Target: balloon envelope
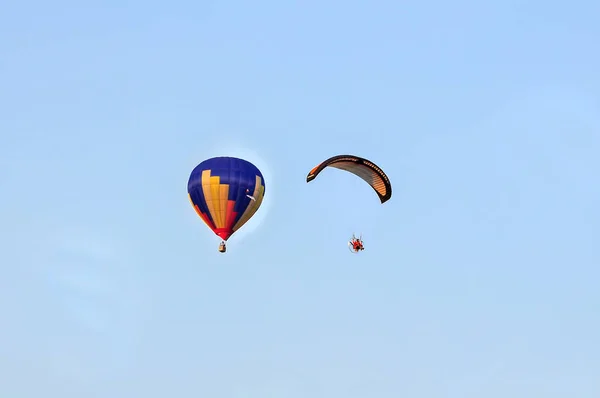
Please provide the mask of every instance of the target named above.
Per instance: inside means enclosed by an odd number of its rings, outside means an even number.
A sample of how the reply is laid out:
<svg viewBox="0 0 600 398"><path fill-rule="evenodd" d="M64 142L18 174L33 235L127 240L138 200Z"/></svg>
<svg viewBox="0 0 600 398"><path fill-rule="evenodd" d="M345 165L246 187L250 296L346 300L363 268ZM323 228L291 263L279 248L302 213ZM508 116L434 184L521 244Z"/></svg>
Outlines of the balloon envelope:
<svg viewBox="0 0 600 398"><path fill-rule="evenodd" d="M196 212L211 230L225 241L238 230L254 215L261 205L265 192L265 183L263 175L257 167L246 160L232 157L215 157L201 162L191 173L188 183L188 196Z"/></svg>

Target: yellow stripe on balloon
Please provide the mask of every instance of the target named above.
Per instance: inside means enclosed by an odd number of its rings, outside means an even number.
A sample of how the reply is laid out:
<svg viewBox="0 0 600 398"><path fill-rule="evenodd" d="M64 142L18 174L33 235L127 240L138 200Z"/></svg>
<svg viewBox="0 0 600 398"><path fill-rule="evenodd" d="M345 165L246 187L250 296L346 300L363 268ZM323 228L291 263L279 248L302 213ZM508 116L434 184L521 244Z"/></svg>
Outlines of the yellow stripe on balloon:
<svg viewBox="0 0 600 398"><path fill-rule="evenodd" d="M210 184L211 198L213 202L214 212L215 213L211 213L215 222L216 228L222 228L221 212L220 191L220 187L219 185L220 181L220 177L216 176L210 178Z"/></svg>
<svg viewBox="0 0 600 398"><path fill-rule="evenodd" d="M225 228L227 220L227 210L229 190L229 184L219 184L219 194L218 198L219 206L219 218L221 225L217 228Z"/></svg>
<svg viewBox="0 0 600 398"><path fill-rule="evenodd" d="M258 209L262 202L264 195L264 187L262 184L262 180L260 176L256 176L256 180L255 189L252 195L256 200L256 201L251 200L248 206L237 223L233 226L233 231L235 231L242 227L255 213Z"/></svg>
<svg viewBox="0 0 600 398"><path fill-rule="evenodd" d="M229 185L220 183L220 176L211 176L211 170L204 170L202 173L202 184L204 197L209 211L216 228L225 228L227 215L226 216L229 191Z"/></svg>
<svg viewBox="0 0 600 398"><path fill-rule="evenodd" d="M203 195L206 202L207 208L214 223L215 222L214 215L214 207L210 188L211 172L210 170L203 170L201 178L202 185Z"/></svg>
<svg viewBox="0 0 600 398"><path fill-rule="evenodd" d="M211 176L211 170L204 170L202 173L202 185L204 197L206 201L207 206L216 228L224 228L220 215L220 204L219 200L220 196L220 176Z"/></svg>

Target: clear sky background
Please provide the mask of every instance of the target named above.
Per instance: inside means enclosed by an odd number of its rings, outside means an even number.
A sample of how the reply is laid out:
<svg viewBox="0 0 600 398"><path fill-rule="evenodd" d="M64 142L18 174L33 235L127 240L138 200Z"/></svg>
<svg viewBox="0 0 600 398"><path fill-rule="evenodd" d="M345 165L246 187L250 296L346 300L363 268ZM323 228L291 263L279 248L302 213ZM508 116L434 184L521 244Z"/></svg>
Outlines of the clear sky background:
<svg viewBox="0 0 600 398"><path fill-rule="evenodd" d="M227 398L400 398L596 398L600 396L600 185L600 3L591 1L319 1L23 1L4 2L0 10L0 396L8 398L153 398L176 397ZM187 200L188 173L203 159L222 155L242 156L263 170L267 185L264 205L252 221L230 239L226 255L216 252L219 241L198 218ZM306 173L326 157L346 153L368 157L387 171L394 188L392 200L382 206L370 187L352 174L329 169L308 185ZM355 256L345 246L353 232L363 234L366 250Z"/></svg>

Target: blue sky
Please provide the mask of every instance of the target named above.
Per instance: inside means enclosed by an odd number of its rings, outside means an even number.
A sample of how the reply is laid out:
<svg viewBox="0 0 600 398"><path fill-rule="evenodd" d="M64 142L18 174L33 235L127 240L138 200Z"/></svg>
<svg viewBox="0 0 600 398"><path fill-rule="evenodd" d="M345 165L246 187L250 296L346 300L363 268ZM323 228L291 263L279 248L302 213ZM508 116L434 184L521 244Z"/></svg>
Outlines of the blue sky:
<svg viewBox="0 0 600 398"><path fill-rule="evenodd" d="M593 398L600 396L599 188L600 152L599 4L591 1L557 2L378 1L228 2L44 2L9 2L0 6L0 242L0 396L5 397L199 397L222 398L308 397ZM226 255L217 253L218 238L207 229L188 204L186 188L189 173L202 159L222 155L241 156L255 163L265 174L267 189L264 205L244 229L230 239ZM344 172L329 169L308 185L305 174L324 158L345 152L367 157L386 170L394 186L394 197L383 206L364 182ZM348 252L346 242L353 232L363 234L366 250L358 256Z"/></svg>

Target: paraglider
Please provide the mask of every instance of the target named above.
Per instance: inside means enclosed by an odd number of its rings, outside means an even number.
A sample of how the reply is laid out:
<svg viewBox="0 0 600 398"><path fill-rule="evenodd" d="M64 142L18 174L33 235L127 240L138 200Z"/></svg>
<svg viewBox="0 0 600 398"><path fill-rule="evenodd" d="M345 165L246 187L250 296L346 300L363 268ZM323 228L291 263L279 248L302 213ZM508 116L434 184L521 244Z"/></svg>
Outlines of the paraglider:
<svg viewBox="0 0 600 398"><path fill-rule="evenodd" d="M265 183L263 175L257 167L246 160L232 157L215 157L203 161L192 170L188 183L188 197L197 214L212 231L222 239L218 249L222 253L226 252L226 241L247 222L255 214L262 204L265 192Z"/></svg>
<svg viewBox="0 0 600 398"><path fill-rule="evenodd" d="M364 245L362 239L362 235L360 238L356 238L354 234L353 233L352 239L348 242L348 246L351 252L356 253L357 253L364 250Z"/></svg>
<svg viewBox="0 0 600 398"><path fill-rule="evenodd" d="M349 172L357 176L369 184L379 197L381 204L386 202L392 197L392 189L390 181L388 177L379 166L367 159L352 155L338 155L330 158L322 162L313 168L308 174L306 179L307 183L313 181L325 168L330 167L335 168ZM348 244L351 252L356 253L365 249L361 238L356 239L354 235Z"/></svg>

